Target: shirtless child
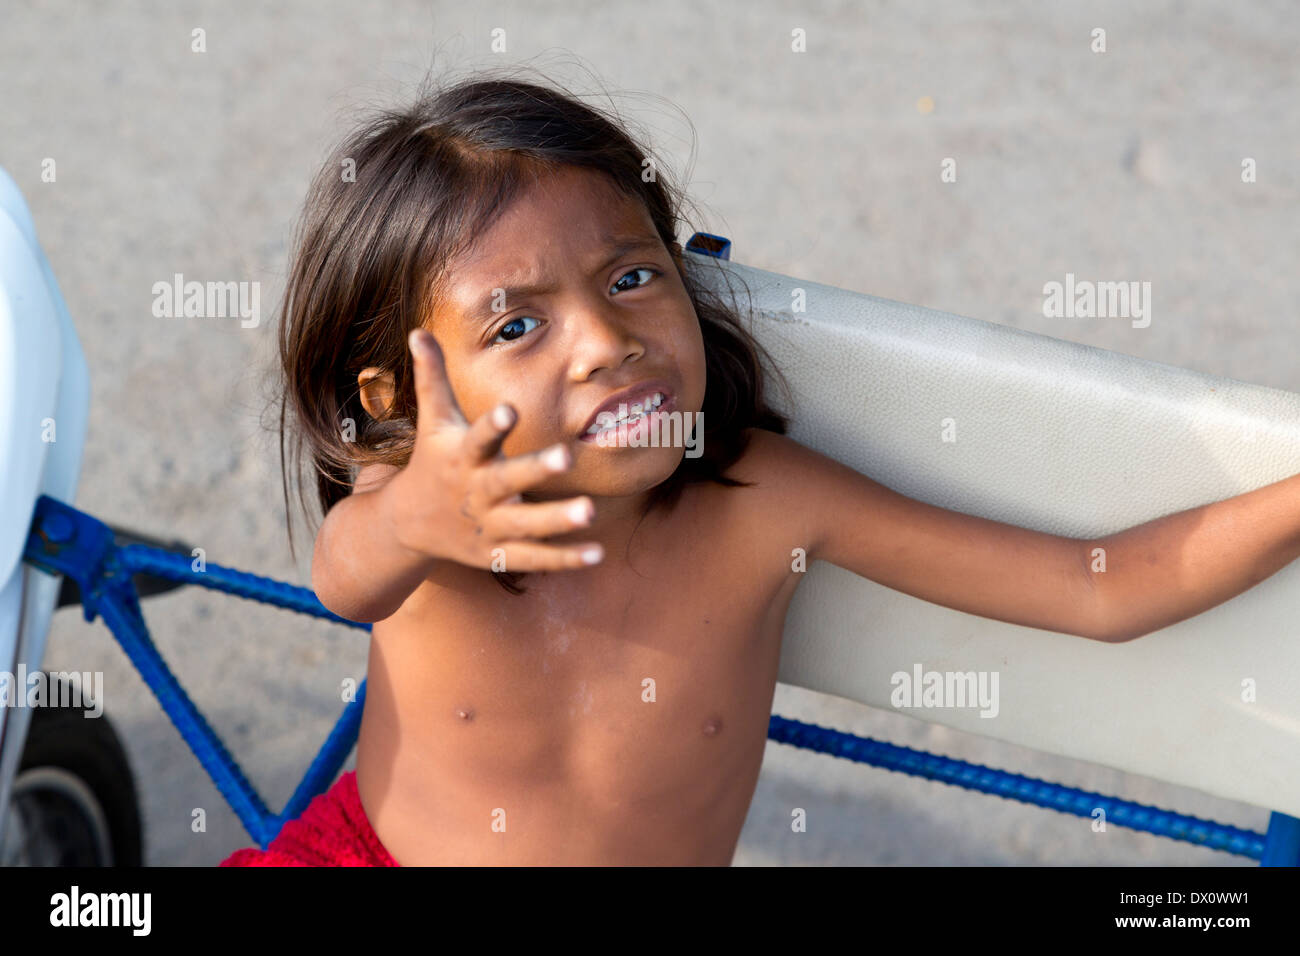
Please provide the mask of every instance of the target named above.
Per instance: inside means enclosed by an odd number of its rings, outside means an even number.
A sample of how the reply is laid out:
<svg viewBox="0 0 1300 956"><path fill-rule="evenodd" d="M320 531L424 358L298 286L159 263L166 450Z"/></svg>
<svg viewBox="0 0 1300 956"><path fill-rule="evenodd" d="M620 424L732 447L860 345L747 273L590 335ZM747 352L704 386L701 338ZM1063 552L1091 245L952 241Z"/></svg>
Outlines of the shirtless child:
<svg viewBox="0 0 1300 956"><path fill-rule="evenodd" d="M659 175L645 178L645 154L615 122L559 91L513 80L467 82L374 121L339 150L356 164L355 182L329 162L314 184L287 291L280 353L297 437L309 445L325 519L316 538L311 583L323 604L346 619L374 623L356 767L263 851L239 850L229 865L307 862L292 851L335 825L357 858L388 864L730 864L759 773L775 687L785 614L804 567L819 559L937 604L990 618L1100 641L1127 640L1217 605L1294 559L1297 520L1277 522L1280 484L1234 500L1236 525L1189 511L1105 539L1112 571L1102 586L1088 570L1093 542L1044 534L915 502L784 436L785 420L766 405L760 351L730 308L692 283L675 237L681 198ZM675 417L701 445L695 457L664 426ZM677 442L632 442L653 429ZM636 420L615 426L604 413Z"/></svg>

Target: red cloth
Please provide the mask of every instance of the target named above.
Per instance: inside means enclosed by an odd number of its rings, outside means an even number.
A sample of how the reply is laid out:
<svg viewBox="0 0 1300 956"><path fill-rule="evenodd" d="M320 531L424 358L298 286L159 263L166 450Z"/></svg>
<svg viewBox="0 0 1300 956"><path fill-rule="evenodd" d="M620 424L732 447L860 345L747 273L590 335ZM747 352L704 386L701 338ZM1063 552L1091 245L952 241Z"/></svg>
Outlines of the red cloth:
<svg viewBox="0 0 1300 956"><path fill-rule="evenodd" d="M265 850L255 847L239 849L218 866L400 866L383 846L371 827L361 803L355 780L355 771L348 771L325 793L317 795L299 817L287 822Z"/></svg>

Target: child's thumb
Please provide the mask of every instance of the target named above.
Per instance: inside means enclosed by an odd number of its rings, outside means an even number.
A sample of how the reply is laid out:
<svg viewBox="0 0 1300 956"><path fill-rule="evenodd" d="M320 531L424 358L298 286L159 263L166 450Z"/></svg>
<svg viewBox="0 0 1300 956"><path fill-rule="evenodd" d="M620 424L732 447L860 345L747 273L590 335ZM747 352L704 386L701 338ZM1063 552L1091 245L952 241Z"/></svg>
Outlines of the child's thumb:
<svg viewBox="0 0 1300 956"><path fill-rule="evenodd" d="M441 424L452 423L468 424L460 410L448 381L443 353L432 335L425 329L416 329L409 335L409 344L414 356L414 381L418 413L417 429L421 432Z"/></svg>

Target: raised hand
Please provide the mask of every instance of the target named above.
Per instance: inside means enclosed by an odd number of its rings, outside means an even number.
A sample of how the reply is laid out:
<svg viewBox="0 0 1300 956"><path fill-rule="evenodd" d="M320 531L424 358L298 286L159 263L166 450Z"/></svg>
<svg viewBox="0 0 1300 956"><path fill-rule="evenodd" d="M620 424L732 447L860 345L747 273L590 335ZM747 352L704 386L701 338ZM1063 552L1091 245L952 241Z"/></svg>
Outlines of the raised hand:
<svg viewBox="0 0 1300 956"><path fill-rule="evenodd" d="M416 438L409 463L391 479L394 498L394 528L400 543L411 551L472 566L514 572L577 569L599 562L604 556L598 543L553 545L539 540L586 526L594 515L594 504L587 495L556 502L523 502L521 492L572 466L571 452L563 445L508 459L500 448L518 418L510 405L499 405L469 424L456 402L446 375L444 357L432 334L417 328L408 339L414 359L417 406ZM504 567L493 561L503 553Z"/></svg>

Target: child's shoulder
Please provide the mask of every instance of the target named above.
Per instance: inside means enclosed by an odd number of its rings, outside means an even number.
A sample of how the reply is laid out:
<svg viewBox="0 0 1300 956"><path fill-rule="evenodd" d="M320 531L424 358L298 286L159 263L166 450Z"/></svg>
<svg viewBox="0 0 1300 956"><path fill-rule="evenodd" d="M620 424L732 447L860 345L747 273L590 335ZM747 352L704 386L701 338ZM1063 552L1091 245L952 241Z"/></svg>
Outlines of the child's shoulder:
<svg viewBox="0 0 1300 956"><path fill-rule="evenodd" d="M758 523L769 537L804 542L809 555L820 550L829 535L843 536L847 533L853 519L898 500L894 493L853 468L788 436L762 429L752 428L746 431L750 441L743 455L726 474L737 479L755 482L761 493L749 497L748 502L755 511Z"/></svg>
<svg viewBox="0 0 1300 956"><path fill-rule="evenodd" d="M806 459L811 450L786 435L760 428L749 428L744 431L746 446L740 457L724 472L728 477L764 484L770 487L797 479L800 463L806 464Z"/></svg>
<svg viewBox="0 0 1300 956"><path fill-rule="evenodd" d="M726 477L752 483L751 493L744 496L755 526L767 538L784 542L808 542L817 531L817 508L809 493L824 459L816 452L785 435L759 428L746 429L747 446L741 456L725 472Z"/></svg>

